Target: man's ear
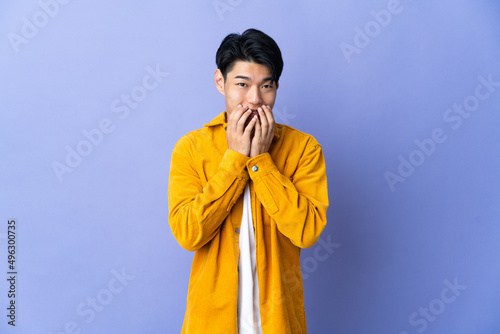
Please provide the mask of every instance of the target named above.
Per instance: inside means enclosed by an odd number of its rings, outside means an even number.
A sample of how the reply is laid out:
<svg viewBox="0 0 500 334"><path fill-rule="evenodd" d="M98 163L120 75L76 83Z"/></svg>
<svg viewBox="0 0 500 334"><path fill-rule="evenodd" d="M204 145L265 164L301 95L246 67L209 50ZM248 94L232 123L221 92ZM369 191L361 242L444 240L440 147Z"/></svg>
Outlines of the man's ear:
<svg viewBox="0 0 500 334"><path fill-rule="evenodd" d="M279 82L276 82L276 91L279 87Z"/></svg>
<svg viewBox="0 0 500 334"><path fill-rule="evenodd" d="M221 94L225 95L224 90L224 79L221 71L219 70L221 69L217 69L214 74L215 85L218 90Z"/></svg>

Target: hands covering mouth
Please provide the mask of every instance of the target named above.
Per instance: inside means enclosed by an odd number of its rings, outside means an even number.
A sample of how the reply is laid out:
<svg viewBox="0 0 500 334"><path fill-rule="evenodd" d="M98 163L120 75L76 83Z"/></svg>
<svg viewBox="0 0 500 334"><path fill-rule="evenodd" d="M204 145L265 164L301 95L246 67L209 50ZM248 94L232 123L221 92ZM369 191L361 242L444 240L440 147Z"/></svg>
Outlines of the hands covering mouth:
<svg viewBox="0 0 500 334"><path fill-rule="evenodd" d="M254 116L257 116L259 121L260 121L260 117L257 109L249 109L251 110L251 114L250 115L247 119L245 123L245 128L248 125Z"/></svg>
<svg viewBox="0 0 500 334"><path fill-rule="evenodd" d="M254 157L268 151L273 140L275 123L271 108L265 104L256 109L252 109L247 106L238 105L228 116L226 131L226 135L229 149L250 157Z"/></svg>

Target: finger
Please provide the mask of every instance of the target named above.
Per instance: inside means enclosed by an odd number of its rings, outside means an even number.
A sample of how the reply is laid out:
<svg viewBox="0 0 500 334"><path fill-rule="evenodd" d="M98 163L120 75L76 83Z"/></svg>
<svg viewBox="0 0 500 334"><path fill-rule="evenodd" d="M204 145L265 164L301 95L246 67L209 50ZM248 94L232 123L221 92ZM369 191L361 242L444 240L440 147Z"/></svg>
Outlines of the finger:
<svg viewBox="0 0 500 334"><path fill-rule="evenodd" d="M242 133L242 131L243 133L251 120L251 116L252 112L250 108L249 108L244 112L243 113L238 121L238 131Z"/></svg>
<svg viewBox="0 0 500 334"><path fill-rule="evenodd" d="M255 129L254 138L260 138L262 134L262 126L260 121L258 117L256 116L255 115L252 121L255 125Z"/></svg>
<svg viewBox="0 0 500 334"><path fill-rule="evenodd" d="M266 115L266 119L268 123L268 132L274 132L275 121L274 116L270 107L271 106L265 105L264 104L263 109Z"/></svg>
<svg viewBox="0 0 500 334"><path fill-rule="evenodd" d="M265 105L263 105L262 108L266 116L266 118L269 124L271 124L275 122L274 116L270 107L271 106Z"/></svg>
<svg viewBox="0 0 500 334"><path fill-rule="evenodd" d="M240 104L238 104L230 114L228 121L229 124L229 118L233 123L237 123L241 116L246 110L249 107L243 106Z"/></svg>
<svg viewBox="0 0 500 334"><path fill-rule="evenodd" d="M250 134L254 128L258 125L258 118L257 116L253 116L249 121L247 126L246 126L244 130L245 134ZM248 116L250 116L251 112L250 112Z"/></svg>
<svg viewBox="0 0 500 334"><path fill-rule="evenodd" d="M260 107L257 109L260 117L260 123L262 127L262 131L265 133L267 132L269 124L266 113L262 107Z"/></svg>
<svg viewBox="0 0 500 334"><path fill-rule="evenodd" d="M240 105L238 105L233 111L230 115L228 121L228 126L231 130L233 129L237 131L241 131L242 130L237 128L239 128L239 122L242 116L243 115L244 115L246 110L248 110L248 107Z"/></svg>

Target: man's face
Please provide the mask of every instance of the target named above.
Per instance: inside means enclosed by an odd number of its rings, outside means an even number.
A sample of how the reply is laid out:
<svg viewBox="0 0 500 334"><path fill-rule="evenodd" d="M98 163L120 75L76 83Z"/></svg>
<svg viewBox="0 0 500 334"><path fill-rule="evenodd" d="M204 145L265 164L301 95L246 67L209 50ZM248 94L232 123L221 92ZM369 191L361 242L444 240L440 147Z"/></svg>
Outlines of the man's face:
<svg viewBox="0 0 500 334"><path fill-rule="evenodd" d="M271 82L271 74L266 66L253 62L239 61L234 62L232 69L226 74L226 81L218 68L215 73L215 84L220 93L224 95L226 106L226 111L229 115L236 107L239 104L246 106L255 111L263 105L267 105L272 109L274 105L276 97L277 89L279 85Z"/></svg>

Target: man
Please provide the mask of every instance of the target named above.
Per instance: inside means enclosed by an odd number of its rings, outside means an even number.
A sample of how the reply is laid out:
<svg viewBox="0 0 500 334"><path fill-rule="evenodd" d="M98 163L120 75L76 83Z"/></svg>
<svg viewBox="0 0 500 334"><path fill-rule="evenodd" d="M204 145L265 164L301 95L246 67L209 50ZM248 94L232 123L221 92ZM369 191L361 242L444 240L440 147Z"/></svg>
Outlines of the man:
<svg viewBox="0 0 500 334"><path fill-rule="evenodd" d="M272 38L258 30L248 29L242 34L230 34L222 42L216 54L215 86L225 98L226 110L201 129L190 132L178 141L172 153L169 186L169 223L175 237L181 246L190 251L195 251L188 290L187 307L182 334L307 333L303 296L303 289L299 257L301 249L312 246L318 239L326 224L326 211L328 207L327 181L322 147L313 137L286 125L276 124L272 113L283 65L280 49Z"/></svg>

